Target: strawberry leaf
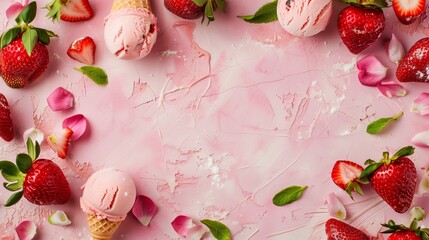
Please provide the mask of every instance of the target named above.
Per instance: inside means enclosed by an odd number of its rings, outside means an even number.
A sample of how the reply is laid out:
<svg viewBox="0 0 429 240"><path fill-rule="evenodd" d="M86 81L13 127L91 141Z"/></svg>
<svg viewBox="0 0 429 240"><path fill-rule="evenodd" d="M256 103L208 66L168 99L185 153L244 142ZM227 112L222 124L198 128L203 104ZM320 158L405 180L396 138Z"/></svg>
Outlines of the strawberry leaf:
<svg viewBox="0 0 429 240"><path fill-rule="evenodd" d="M385 118L381 118L371 123L367 126L367 133L372 134L376 134L383 130L389 123L398 119L403 115L403 112L400 112L400 113L392 117Z"/></svg>
<svg viewBox="0 0 429 240"><path fill-rule="evenodd" d="M362 172L359 177L359 179L364 179L368 177L374 173L374 171L376 171L380 166L384 164L383 162L376 162L378 163L374 163L366 167Z"/></svg>
<svg viewBox="0 0 429 240"><path fill-rule="evenodd" d="M201 7L205 5L208 1L209 0L192 0L195 4Z"/></svg>
<svg viewBox="0 0 429 240"><path fill-rule="evenodd" d="M268 3L264 5L259 9L257 10L255 14L251 15L239 16L237 17L241 18L247 22L252 23L267 23L272 22L278 20L277 13L277 4L278 0L274 0L274 1Z"/></svg>
<svg viewBox="0 0 429 240"><path fill-rule="evenodd" d="M16 164L19 170L23 173L27 173L29 169L30 169L33 162L33 159L27 154L18 154L16 158Z"/></svg>
<svg viewBox="0 0 429 240"><path fill-rule="evenodd" d="M31 138L28 138L26 144L27 148L27 152L29 156L30 156L32 160L35 160L36 158L36 153L35 146Z"/></svg>
<svg viewBox="0 0 429 240"><path fill-rule="evenodd" d="M83 66L80 68L75 68L75 70L77 70L81 72L92 80L98 85L102 85L103 86L108 84L108 78L104 70L98 67L90 66Z"/></svg>
<svg viewBox="0 0 429 240"><path fill-rule="evenodd" d="M38 39L40 42L46 45L49 45L50 41L50 37L48 33L47 33L45 29L36 28L32 28L37 32Z"/></svg>
<svg viewBox="0 0 429 240"><path fill-rule="evenodd" d="M225 1L223 0L215 0L216 6L218 8L222 11L225 12Z"/></svg>
<svg viewBox="0 0 429 240"><path fill-rule="evenodd" d="M225 225L217 221L209 220L209 219L200 220L202 221L200 222L207 226L214 237L218 240L231 240L231 234L229 228Z"/></svg>
<svg viewBox="0 0 429 240"><path fill-rule="evenodd" d="M29 28L23 33L22 37L22 41L28 55L31 56L31 54L38 40L38 35L36 31L36 30Z"/></svg>
<svg viewBox="0 0 429 240"><path fill-rule="evenodd" d="M35 1L27 5L22 11L16 18L15 21L19 24L23 22L27 24L31 23L34 19L36 15L37 9L37 5Z"/></svg>
<svg viewBox="0 0 429 240"><path fill-rule="evenodd" d="M52 18L52 21L55 22L55 19L58 23L60 21L61 17L60 11L62 6L61 0L53 0L45 6L49 11L46 17L51 18Z"/></svg>
<svg viewBox="0 0 429 240"><path fill-rule="evenodd" d="M400 158L412 155L414 152L415 148L411 146L407 146L407 147L402 148L396 152L392 158L393 161L399 158Z"/></svg>
<svg viewBox="0 0 429 240"><path fill-rule="evenodd" d="M21 199L23 195L23 191L19 191L21 192L17 192L11 195L12 196L8 199L4 205L4 206L8 207L13 205L15 204Z"/></svg>
<svg viewBox="0 0 429 240"><path fill-rule="evenodd" d="M214 21L214 12L213 3L210 1L209 0L205 6L204 16L210 21ZM204 17L203 17L202 21L204 22Z"/></svg>
<svg viewBox="0 0 429 240"><path fill-rule="evenodd" d="M40 151L40 145L37 140L36 142L35 140L35 158L33 159L37 159L39 157L40 153L41 149Z"/></svg>
<svg viewBox="0 0 429 240"><path fill-rule="evenodd" d="M16 191L22 188L22 182L16 182L10 183L4 182L3 185L7 190L12 191Z"/></svg>
<svg viewBox="0 0 429 240"><path fill-rule="evenodd" d="M0 161L0 170L3 177L8 181L16 181L20 179L20 174L19 170L15 164L9 161Z"/></svg>
<svg viewBox="0 0 429 240"><path fill-rule="evenodd" d="M291 186L281 191L274 196L272 201L274 205L279 206L283 206L294 202L301 198L303 192L309 187L305 186L304 187L298 186Z"/></svg>
<svg viewBox="0 0 429 240"><path fill-rule="evenodd" d="M1 37L0 49L4 48L6 46L12 42L19 34L21 32L21 28L19 27L14 27L5 32Z"/></svg>

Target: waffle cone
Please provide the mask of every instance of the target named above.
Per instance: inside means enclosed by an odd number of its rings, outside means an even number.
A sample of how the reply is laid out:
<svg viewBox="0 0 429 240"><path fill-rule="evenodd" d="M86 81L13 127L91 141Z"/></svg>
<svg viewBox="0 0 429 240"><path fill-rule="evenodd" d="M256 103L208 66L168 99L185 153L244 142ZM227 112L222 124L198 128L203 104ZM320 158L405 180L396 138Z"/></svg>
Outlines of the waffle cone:
<svg viewBox="0 0 429 240"><path fill-rule="evenodd" d="M117 222L110 221L106 219L98 219L95 215L87 214L87 219L90 229L93 240L110 240L118 228L121 223L121 221L115 221Z"/></svg>
<svg viewBox="0 0 429 240"><path fill-rule="evenodd" d="M113 5L111 11L112 12L124 9L136 9L143 8L149 10L151 13L152 11L150 1L151 0L114 0Z"/></svg>

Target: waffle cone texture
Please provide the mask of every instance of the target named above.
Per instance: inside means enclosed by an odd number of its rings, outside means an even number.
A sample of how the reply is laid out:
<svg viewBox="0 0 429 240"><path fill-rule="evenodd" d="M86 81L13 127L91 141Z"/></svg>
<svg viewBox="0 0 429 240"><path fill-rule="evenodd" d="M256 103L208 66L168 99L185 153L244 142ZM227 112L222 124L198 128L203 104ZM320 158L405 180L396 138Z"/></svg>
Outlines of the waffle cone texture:
<svg viewBox="0 0 429 240"><path fill-rule="evenodd" d="M106 219L98 219L95 215L87 214L87 219L91 233L93 240L110 240L120 225L122 221L117 221L113 222Z"/></svg>
<svg viewBox="0 0 429 240"><path fill-rule="evenodd" d="M141 8L146 9L151 12L152 12L150 1L151 0L114 0L111 12L118 11L124 9L137 9Z"/></svg>

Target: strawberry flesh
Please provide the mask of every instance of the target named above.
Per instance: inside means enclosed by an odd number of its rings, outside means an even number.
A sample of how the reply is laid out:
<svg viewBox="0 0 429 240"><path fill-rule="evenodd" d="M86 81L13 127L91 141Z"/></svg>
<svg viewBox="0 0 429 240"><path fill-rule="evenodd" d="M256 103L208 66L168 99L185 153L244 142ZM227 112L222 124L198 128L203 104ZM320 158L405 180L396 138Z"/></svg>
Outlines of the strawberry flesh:
<svg viewBox="0 0 429 240"><path fill-rule="evenodd" d="M399 232L396 232L391 234L387 240L419 240L423 239L421 238L413 231L403 231Z"/></svg>
<svg viewBox="0 0 429 240"><path fill-rule="evenodd" d="M186 19L196 19L202 16L204 11L204 8L199 6L196 4L191 0L164 0L164 4L167 9L171 12L180 17Z"/></svg>
<svg viewBox="0 0 429 240"><path fill-rule="evenodd" d="M404 58L399 61L398 66L396 73L397 79L402 82L429 82L429 38L423 38L415 43L410 49L404 57Z"/></svg>
<svg viewBox="0 0 429 240"><path fill-rule="evenodd" d="M368 236L365 235L362 231L347 224L338 220L331 218L325 224L325 231L329 240L369 240Z"/></svg>
<svg viewBox="0 0 429 240"><path fill-rule="evenodd" d="M8 103L7 100L4 95L0 93L0 137L6 141L9 142L13 140L14 138L13 124L12 121L10 114L10 108Z"/></svg>
<svg viewBox="0 0 429 240"><path fill-rule="evenodd" d="M357 181L360 175L363 170L363 167L353 162L345 160L340 160L335 163L333 168L332 170L331 177L334 183L339 187L344 190L348 187L350 183Z"/></svg>
<svg viewBox="0 0 429 240"><path fill-rule="evenodd" d="M48 136L47 139L48 144L51 148L51 149L55 151L60 158L65 159L67 155L70 139L73 133L73 131L69 128L65 128L60 131L54 133Z"/></svg>
<svg viewBox="0 0 429 240"><path fill-rule="evenodd" d="M88 1L89 0L70 0L66 2L66 4L62 6L60 12L61 16L61 20L71 22L85 21L90 19L92 18L94 14L92 9Z"/></svg>
<svg viewBox="0 0 429 240"><path fill-rule="evenodd" d="M70 46L67 51L67 55L71 58L79 62L89 65L93 65L94 63L95 53L96 47L95 43L91 37L85 37L77 39L70 45Z"/></svg>
<svg viewBox="0 0 429 240"><path fill-rule="evenodd" d="M416 21L417 18L424 12L426 3L426 0L395 0L392 2L392 6L399 21L404 24L408 25Z"/></svg>

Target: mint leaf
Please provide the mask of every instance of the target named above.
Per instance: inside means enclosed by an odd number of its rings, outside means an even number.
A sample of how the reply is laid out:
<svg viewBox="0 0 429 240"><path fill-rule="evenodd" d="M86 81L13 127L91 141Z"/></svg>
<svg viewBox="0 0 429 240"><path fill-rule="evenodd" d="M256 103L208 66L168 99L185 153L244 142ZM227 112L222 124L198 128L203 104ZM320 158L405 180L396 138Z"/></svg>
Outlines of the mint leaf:
<svg viewBox="0 0 429 240"><path fill-rule="evenodd" d="M385 118L381 118L371 123L367 126L367 133L372 134L376 134L383 130L389 123L398 119L403 115L403 112L400 112L400 113L392 117Z"/></svg>
<svg viewBox="0 0 429 240"><path fill-rule="evenodd" d="M22 37L22 41L28 55L31 56L31 54L38 40L38 35L36 31L36 30L29 28L23 33Z"/></svg>
<svg viewBox="0 0 429 240"><path fill-rule="evenodd" d="M19 25L22 22L29 24L30 23L33 21L36 15L37 9L37 5L35 1L27 5L17 17L15 20Z"/></svg>
<svg viewBox="0 0 429 240"><path fill-rule="evenodd" d="M9 161L0 161L0 169L2 176L8 181L12 181L10 182L16 181L20 179L20 174L19 170L15 164Z"/></svg>
<svg viewBox="0 0 429 240"><path fill-rule="evenodd" d="M239 16L237 17L241 18L247 22L252 23L265 23L272 22L278 20L277 13L277 6L278 0L274 0L274 1L268 3L264 5L259 9L258 9L254 15Z"/></svg>
<svg viewBox="0 0 429 240"><path fill-rule="evenodd" d="M98 67L92 66L84 66L80 68L75 68L75 70L77 70L81 72L92 80L98 85L102 85L103 86L108 84L108 78L104 70Z"/></svg>
<svg viewBox="0 0 429 240"><path fill-rule="evenodd" d="M279 206L283 206L294 202L301 198L303 192L309 187L305 186L304 187L298 186L291 186L281 191L274 196L272 201L274 205Z"/></svg>
<svg viewBox="0 0 429 240"><path fill-rule="evenodd" d="M1 37L0 49L2 49L9 44L18 36L21 31L21 28L19 27L14 27L5 32Z"/></svg>
<svg viewBox="0 0 429 240"><path fill-rule="evenodd" d="M11 196L6 202L4 205L4 206L8 207L13 205L17 203L22 197L23 195L23 191L19 191L21 192L17 192L12 195Z"/></svg>
<svg viewBox="0 0 429 240"><path fill-rule="evenodd" d="M200 220L202 221L200 222L207 226L214 237L218 240L231 240L231 234L229 228L223 224L217 221L209 220L209 219Z"/></svg>
<svg viewBox="0 0 429 240"><path fill-rule="evenodd" d="M28 154L24 154L20 153L22 154L18 154L16 158L16 164L19 170L23 173L27 173L30 168L31 168L33 161L33 160Z"/></svg>

